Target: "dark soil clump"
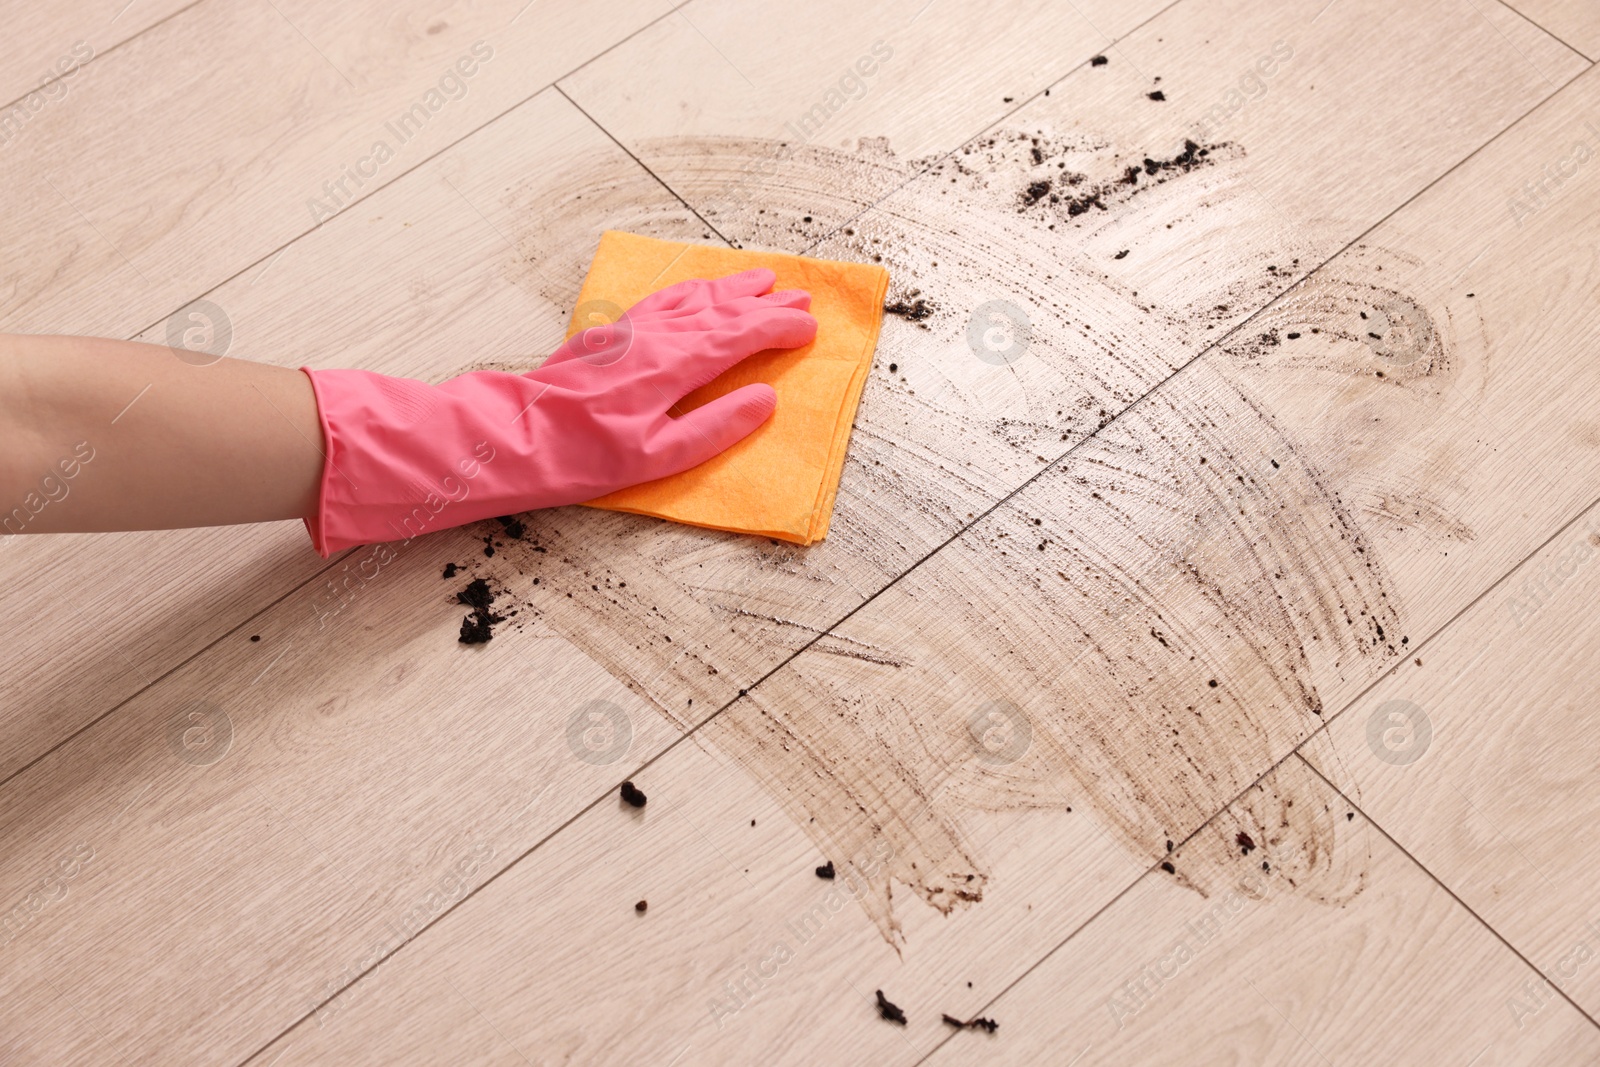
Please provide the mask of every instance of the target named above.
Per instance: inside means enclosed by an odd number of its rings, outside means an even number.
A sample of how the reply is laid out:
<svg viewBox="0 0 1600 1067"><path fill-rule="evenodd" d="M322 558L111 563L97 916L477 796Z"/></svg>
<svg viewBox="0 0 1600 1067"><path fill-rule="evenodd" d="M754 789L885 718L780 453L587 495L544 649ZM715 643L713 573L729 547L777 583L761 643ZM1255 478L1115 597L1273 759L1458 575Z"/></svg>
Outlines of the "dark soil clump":
<svg viewBox="0 0 1600 1067"><path fill-rule="evenodd" d="M899 1024L903 1026L907 1024L907 1019L902 1009L888 1000L880 990L875 990L877 1006L882 1019Z"/></svg>
<svg viewBox="0 0 1600 1067"><path fill-rule="evenodd" d="M819 879L828 880L832 880L836 878L836 873L834 865L832 861L828 862L815 868L815 874Z"/></svg>
<svg viewBox="0 0 1600 1067"><path fill-rule="evenodd" d="M647 802L647 796L630 781L625 781L621 786L620 793L622 800L631 806L637 808L642 808Z"/></svg>
<svg viewBox="0 0 1600 1067"><path fill-rule="evenodd" d="M958 1029L980 1029L991 1034L998 1030L998 1023L986 1017L976 1017L970 1020L963 1021L948 1014L943 1014L942 1019L947 1024Z"/></svg>
<svg viewBox="0 0 1600 1067"><path fill-rule="evenodd" d="M919 296L919 291L913 291L907 298L886 304L884 308L885 313L897 316L912 322L921 322L932 316L938 308Z"/></svg>
<svg viewBox="0 0 1600 1067"><path fill-rule="evenodd" d="M494 595L484 578L476 578L457 594L458 602L474 610L462 620L459 641L464 644L481 644L493 639L493 625L505 621L505 617L492 611Z"/></svg>

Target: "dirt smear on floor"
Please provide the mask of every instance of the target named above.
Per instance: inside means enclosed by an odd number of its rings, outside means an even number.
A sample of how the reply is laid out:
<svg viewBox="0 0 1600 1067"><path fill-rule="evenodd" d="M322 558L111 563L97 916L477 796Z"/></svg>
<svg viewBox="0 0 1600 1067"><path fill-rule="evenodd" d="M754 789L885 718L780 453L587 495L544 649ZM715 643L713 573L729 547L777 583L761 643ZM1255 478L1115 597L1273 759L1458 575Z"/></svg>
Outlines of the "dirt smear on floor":
<svg viewBox="0 0 1600 1067"><path fill-rule="evenodd" d="M900 666L843 665L824 643L701 732L756 772L835 856L873 857L877 840L887 840L889 860L868 880L877 891L868 906L887 937L898 938L891 883L898 882L941 911L979 899L990 874L984 851L963 827L963 811L1043 809L1094 820L1122 846L1205 894L1230 885L1266 861L1279 881L1314 897L1339 901L1355 890L1344 867L1330 885L1332 836L1325 811L1269 790L1251 798L1218 843L1204 834L1168 855L1318 726L1325 709L1317 682L1370 677L1409 648L1400 610L1355 518L1282 428L1212 367L1200 364L1119 419L839 630L840 636L890 648ZM1242 852L1234 843L1240 832L1263 847Z"/></svg>
<svg viewBox="0 0 1600 1067"><path fill-rule="evenodd" d="M1176 368L1298 282L1317 256L1260 220L1271 215L1245 179L1239 146L1190 142L1125 148L1039 129L987 135L951 157L900 161L882 140L847 151L744 138L680 138L644 144L639 154L726 236L745 244L887 265L894 280L882 340L860 413L829 540L808 549L576 508L538 516L496 560L535 582L528 610L688 728L808 642L816 644L701 730L696 741L739 762L774 794L826 854L872 887L861 899L889 941L900 943L896 885L944 912L982 900L993 862L966 827L971 812L1046 810L1091 823L1127 851L1204 894L1235 884L1246 867L1314 898L1341 901L1361 887L1349 865L1332 865L1328 811L1260 787L1226 817L1208 821L1320 724L1326 687L1371 678L1408 649L1402 611L1359 520L1373 508L1341 499L1327 472L1338 458L1278 423L1250 386L1278 374L1330 374L1425 393L1455 373L1448 331L1402 286L1372 280L1388 252L1306 284L1129 411ZM520 280L571 300L581 277L585 242L566 238L510 267ZM611 202L579 170L537 209L600 229ZM832 633L829 626L1073 445L1076 451ZM1397 489L1387 499L1430 532L1463 536L1446 509ZM672 236L696 224L683 217L650 231Z"/></svg>

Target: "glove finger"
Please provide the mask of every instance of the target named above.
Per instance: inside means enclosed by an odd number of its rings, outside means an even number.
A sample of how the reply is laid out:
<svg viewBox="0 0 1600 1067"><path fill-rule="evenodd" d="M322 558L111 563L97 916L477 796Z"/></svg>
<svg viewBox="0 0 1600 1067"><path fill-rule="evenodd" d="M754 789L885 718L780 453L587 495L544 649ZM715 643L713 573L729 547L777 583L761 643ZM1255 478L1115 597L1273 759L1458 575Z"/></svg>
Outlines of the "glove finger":
<svg viewBox="0 0 1600 1067"><path fill-rule="evenodd" d="M615 323L590 327L575 334L549 356L535 371L553 367L576 358L583 358L597 365L608 365L622 356L634 341L634 317L631 310Z"/></svg>
<svg viewBox="0 0 1600 1067"><path fill-rule="evenodd" d="M811 303L811 295L807 290L799 289L789 289L776 291L756 298L761 302L769 304L803 310L809 310Z"/></svg>
<svg viewBox="0 0 1600 1067"><path fill-rule="evenodd" d="M817 326L816 319L806 312L785 308L767 308L763 312L741 316L738 320L706 336L703 344L695 346L694 354L663 364L660 370L663 391L679 398L707 383L734 365L763 350L797 348L814 340Z"/></svg>
<svg viewBox="0 0 1600 1067"><path fill-rule="evenodd" d="M743 298L754 297L770 291L776 280L774 272L766 268L756 268L750 270L704 282L691 298L679 305L679 310L698 310L723 304Z"/></svg>
<svg viewBox="0 0 1600 1067"><path fill-rule="evenodd" d="M750 434L771 416L777 404L776 392L769 384L757 383L740 388L676 418L666 418L658 433L665 458L669 457L674 473L694 467L720 453Z"/></svg>
<svg viewBox="0 0 1600 1067"><path fill-rule="evenodd" d="M676 311L699 290L709 284L704 279L691 278L666 287L641 299L630 308L629 312L636 316Z"/></svg>

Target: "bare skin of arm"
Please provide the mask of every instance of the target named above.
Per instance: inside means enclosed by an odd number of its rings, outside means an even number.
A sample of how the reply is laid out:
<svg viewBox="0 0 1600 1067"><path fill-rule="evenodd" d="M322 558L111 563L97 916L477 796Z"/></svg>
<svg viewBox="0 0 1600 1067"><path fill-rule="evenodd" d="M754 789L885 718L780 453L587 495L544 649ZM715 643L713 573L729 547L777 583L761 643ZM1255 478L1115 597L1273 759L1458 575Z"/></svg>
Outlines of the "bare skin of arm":
<svg viewBox="0 0 1600 1067"><path fill-rule="evenodd" d="M167 347L100 338L0 334L0 520L0 531L34 533L183 528L291 519L316 514L324 442L309 378L296 369L225 358L203 367L183 361Z"/></svg>

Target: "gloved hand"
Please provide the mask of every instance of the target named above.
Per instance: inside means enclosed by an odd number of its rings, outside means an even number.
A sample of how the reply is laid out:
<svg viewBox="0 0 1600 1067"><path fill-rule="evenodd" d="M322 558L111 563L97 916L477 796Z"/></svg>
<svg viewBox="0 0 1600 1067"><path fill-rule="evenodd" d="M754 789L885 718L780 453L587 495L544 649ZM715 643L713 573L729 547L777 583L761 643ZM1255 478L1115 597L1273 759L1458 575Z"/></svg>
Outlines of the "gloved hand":
<svg viewBox="0 0 1600 1067"><path fill-rule="evenodd" d="M816 334L808 294L800 289L766 294L776 278L770 270L758 269L712 281L689 280L642 299L616 323L579 332L530 374L475 371L436 385L363 371L302 369L312 380L326 449L318 512L306 521L315 548L324 556L354 545L403 539L493 516L586 501L620 488L668 476L698 465L748 435L771 415L777 401L771 386L750 384L676 418L667 412L681 398L757 351L806 345Z"/></svg>

